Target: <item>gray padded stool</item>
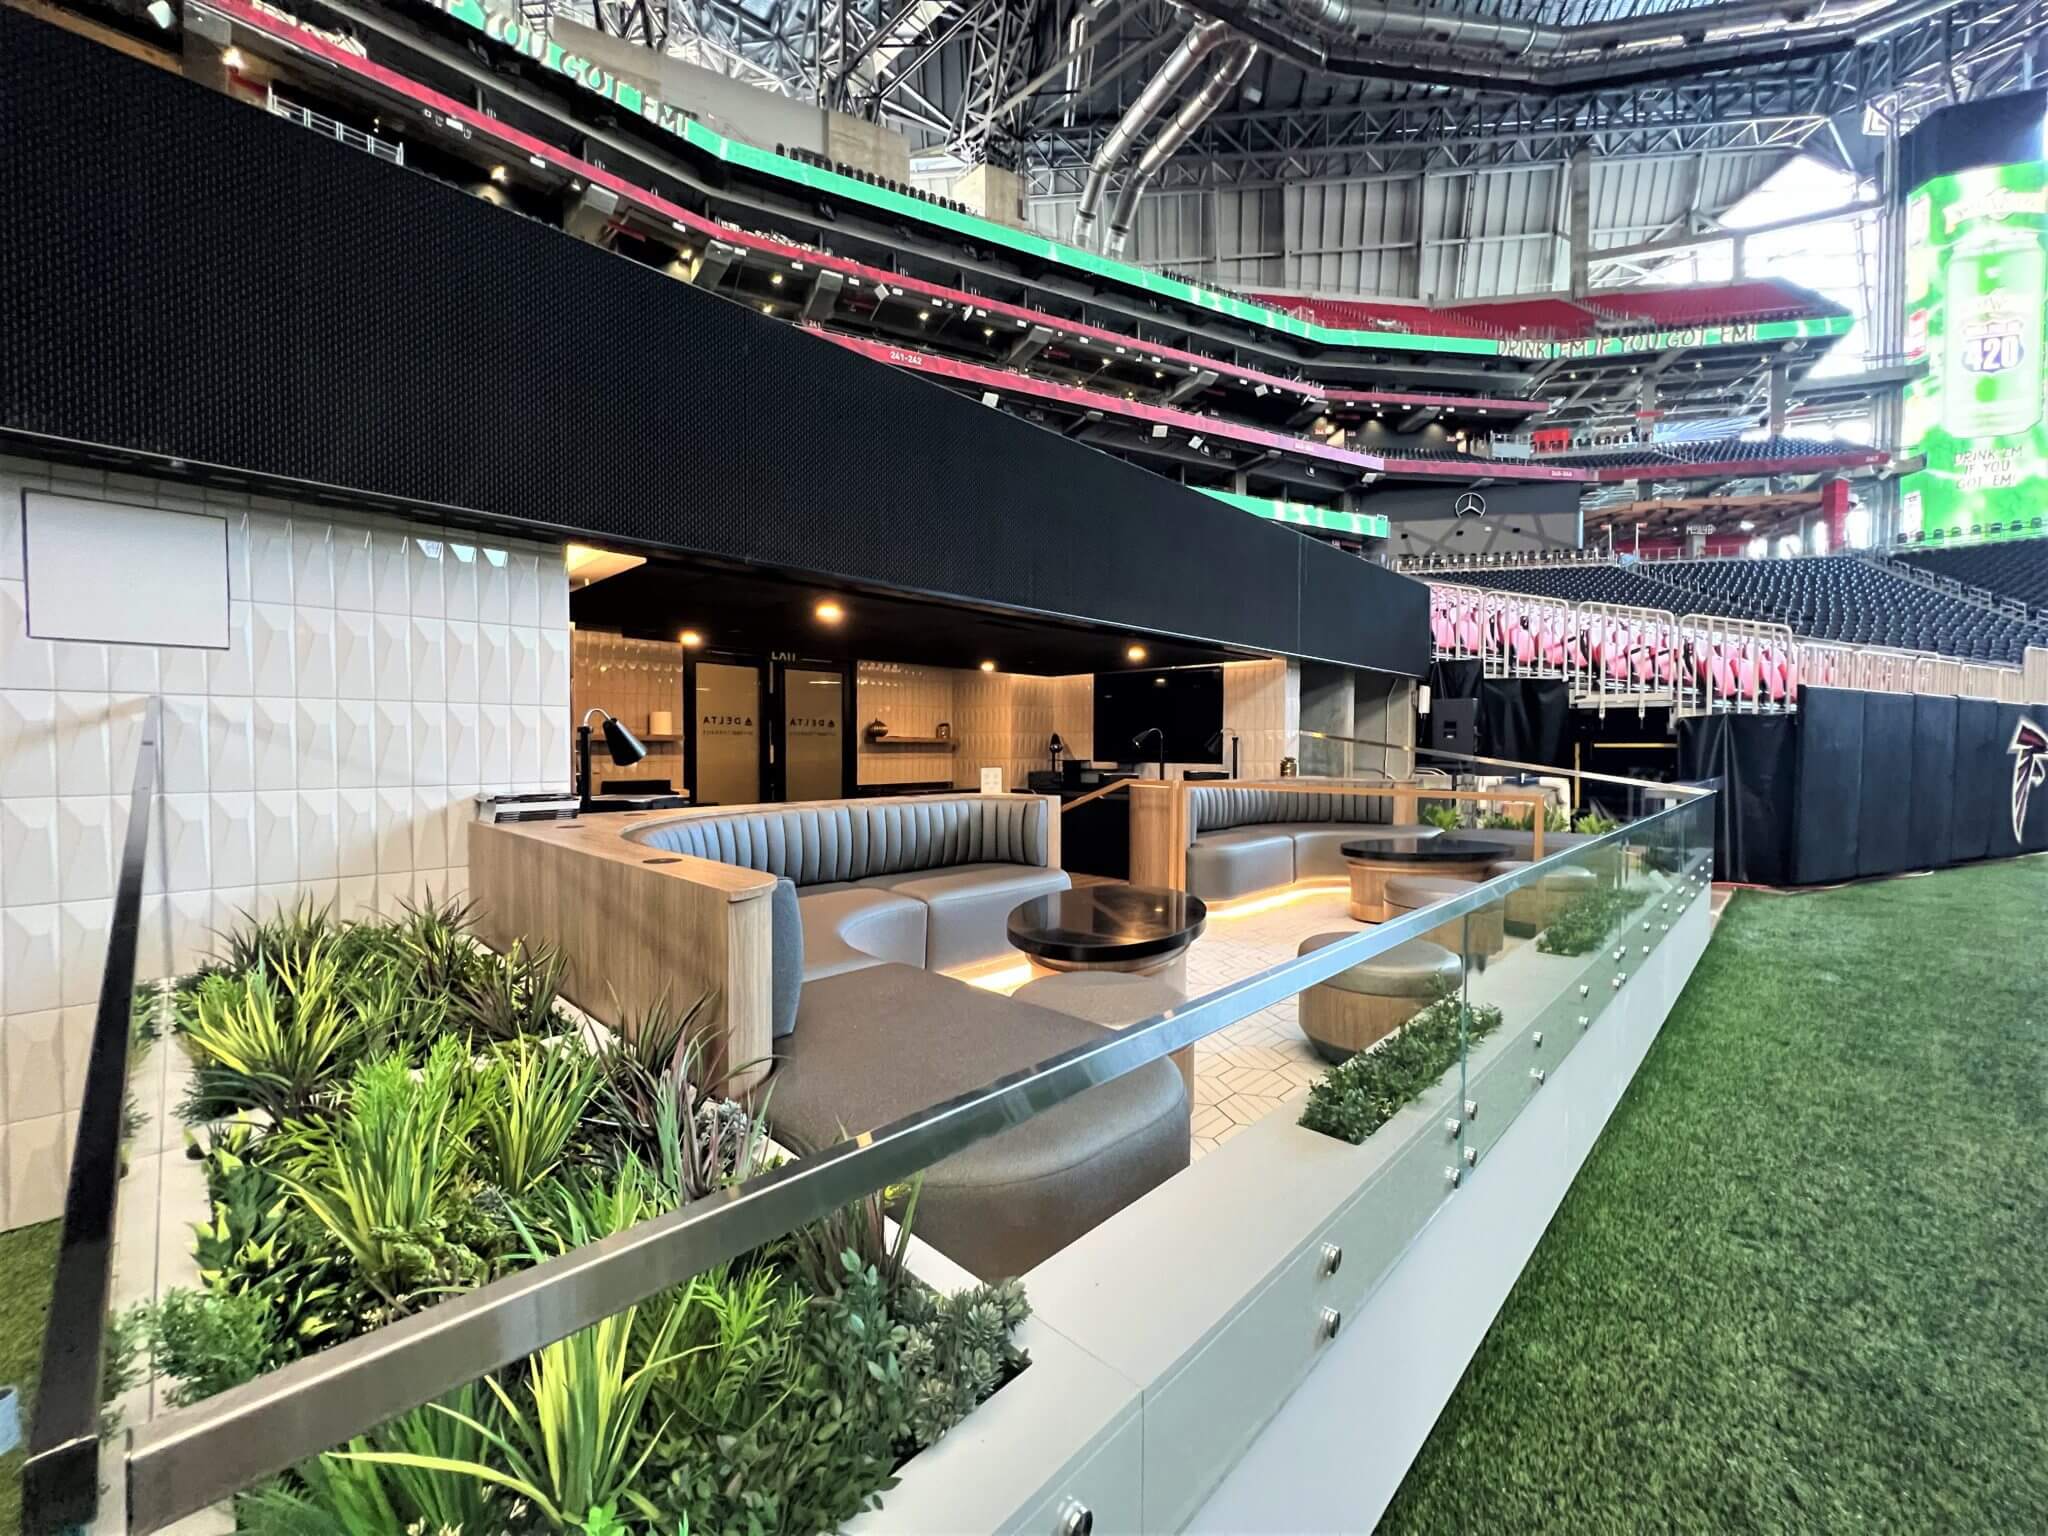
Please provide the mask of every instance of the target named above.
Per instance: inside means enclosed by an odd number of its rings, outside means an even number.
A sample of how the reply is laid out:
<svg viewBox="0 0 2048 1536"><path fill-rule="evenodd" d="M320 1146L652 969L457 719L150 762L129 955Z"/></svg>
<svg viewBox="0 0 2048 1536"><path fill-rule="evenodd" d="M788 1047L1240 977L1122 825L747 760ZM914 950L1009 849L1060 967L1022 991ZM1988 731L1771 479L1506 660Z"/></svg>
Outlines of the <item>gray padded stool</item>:
<svg viewBox="0 0 2048 1536"><path fill-rule="evenodd" d="M1410 940L1302 991L1298 1012L1300 1027L1320 1057L1336 1064L1377 1042L1449 990L1455 991L1462 983L1465 969L1459 954L1424 939ZM1297 952L1302 955L1352 936L1355 931L1318 934L1302 941Z"/></svg>
<svg viewBox="0 0 2048 1536"><path fill-rule="evenodd" d="M1574 864L1549 873L1534 884L1510 892L1506 899L1505 920L1507 930L1520 936L1531 935L1548 926L1565 906L1599 888L1600 880L1595 870ZM1529 861L1504 860L1489 866L1489 877L1519 872L1532 866Z"/></svg>
<svg viewBox="0 0 2048 1536"><path fill-rule="evenodd" d="M1501 903L1497 900L1463 917L1453 918L1424 934L1424 938L1457 953L1465 948L1468 925L1473 954L1483 960L1501 952L1505 945L1504 916ZM1391 917L1458 897L1476 888L1478 881L1444 876L1401 875L1389 877L1384 884L1384 900Z"/></svg>
<svg viewBox="0 0 2048 1536"><path fill-rule="evenodd" d="M1179 1006L1186 1000L1182 990L1161 976L1123 972L1082 970L1044 976L1020 987L1011 995L1017 1000L1116 1029L1124 1028ZM1194 1086L1192 1045L1173 1052L1169 1057L1180 1071L1192 1106Z"/></svg>

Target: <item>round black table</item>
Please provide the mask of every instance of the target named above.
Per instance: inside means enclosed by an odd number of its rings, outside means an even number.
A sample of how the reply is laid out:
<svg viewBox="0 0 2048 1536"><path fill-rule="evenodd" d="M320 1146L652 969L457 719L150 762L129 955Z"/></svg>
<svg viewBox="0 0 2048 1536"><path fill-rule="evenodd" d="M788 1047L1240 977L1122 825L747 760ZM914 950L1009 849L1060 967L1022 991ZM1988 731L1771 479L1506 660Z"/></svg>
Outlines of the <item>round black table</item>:
<svg viewBox="0 0 2048 1536"><path fill-rule="evenodd" d="M1385 882L1393 876L1425 874L1484 881L1491 863L1516 856L1508 845L1454 836L1400 836L1381 839L1362 839L1340 845L1350 875L1349 915L1358 921L1379 923L1393 915L1385 902Z"/></svg>
<svg viewBox="0 0 2048 1536"><path fill-rule="evenodd" d="M1173 966L1205 928L1207 907L1201 899L1179 891L1104 882L1025 901L1011 911L1006 922L1009 942L1038 965L1052 971L1107 970L1152 974Z"/></svg>

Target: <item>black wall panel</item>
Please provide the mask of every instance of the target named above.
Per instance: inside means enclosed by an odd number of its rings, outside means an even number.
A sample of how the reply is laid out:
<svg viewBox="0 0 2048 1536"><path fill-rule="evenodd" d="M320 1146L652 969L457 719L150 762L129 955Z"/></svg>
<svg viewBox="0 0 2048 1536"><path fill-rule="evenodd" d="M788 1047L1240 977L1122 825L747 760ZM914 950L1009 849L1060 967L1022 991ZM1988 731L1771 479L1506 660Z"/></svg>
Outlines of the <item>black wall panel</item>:
<svg viewBox="0 0 2048 1536"><path fill-rule="evenodd" d="M1863 702L1869 695L1849 690L1805 688L1800 693L1800 740L1794 821L1795 835L1794 880L1801 884L1828 883L1854 878L1858 874L1857 839L1861 821L1865 743Z"/></svg>
<svg viewBox="0 0 2048 1536"><path fill-rule="evenodd" d="M1678 723L1678 779L1688 782L1710 779L1719 780L1716 839L1716 877L1728 881L1769 885L1790 884L1794 878L1794 808L1797 795L1799 716L1713 716L1682 718Z"/></svg>
<svg viewBox="0 0 2048 1536"><path fill-rule="evenodd" d="M1569 692L1564 680L1482 679L1479 696L1479 736L1485 754L1513 761L1565 768L1572 766Z"/></svg>
<svg viewBox="0 0 2048 1536"><path fill-rule="evenodd" d="M1426 588L658 273L21 15L0 9L0 173L9 197L0 250L0 429L178 459L499 521L562 528L820 576L1418 674L1426 667Z"/></svg>
<svg viewBox="0 0 2048 1536"><path fill-rule="evenodd" d="M1909 853L1911 840L1908 808L1917 797L1912 744L1915 717L1914 696L1877 693L1862 694L1863 736L1866 754L1861 765L1860 813L1856 841L1856 872L1861 876L1881 875L1912 867ZM1946 793L1945 780L1934 785L1935 794Z"/></svg>
<svg viewBox="0 0 2048 1536"><path fill-rule="evenodd" d="M1913 780L1919 791L1902 807L1908 827L1908 845L1902 869L1938 868L1950 862L1950 826L1956 759L1956 699L1913 696L1914 716L1910 753L1913 764Z"/></svg>
<svg viewBox="0 0 2048 1536"><path fill-rule="evenodd" d="M1994 814L2008 817L2011 759L2004 751L2008 741L1998 737L2000 705L1984 700L1957 700L1956 756L1952 778L1950 863L1986 857L1990 851Z"/></svg>

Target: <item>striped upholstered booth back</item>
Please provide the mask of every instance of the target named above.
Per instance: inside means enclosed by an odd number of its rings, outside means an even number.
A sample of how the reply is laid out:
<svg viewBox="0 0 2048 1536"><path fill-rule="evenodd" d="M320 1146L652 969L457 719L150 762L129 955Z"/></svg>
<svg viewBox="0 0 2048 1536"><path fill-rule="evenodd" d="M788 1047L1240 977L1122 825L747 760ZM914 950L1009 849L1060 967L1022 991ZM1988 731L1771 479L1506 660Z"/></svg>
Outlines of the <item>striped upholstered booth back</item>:
<svg viewBox="0 0 2048 1536"><path fill-rule="evenodd" d="M1321 823L1386 824L1392 817L1391 797L1369 794L1343 794L1236 787L1196 786L1190 787L1190 837L1203 832L1269 823Z"/></svg>
<svg viewBox="0 0 2048 1536"><path fill-rule="evenodd" d="M787 878L800 887L991 861L1041 866L1049 863L1049 809L1046 801L964 795L955 799L851 801L750 809L691 817L646 828L633 835L648 846L740 866Z"/></svg>

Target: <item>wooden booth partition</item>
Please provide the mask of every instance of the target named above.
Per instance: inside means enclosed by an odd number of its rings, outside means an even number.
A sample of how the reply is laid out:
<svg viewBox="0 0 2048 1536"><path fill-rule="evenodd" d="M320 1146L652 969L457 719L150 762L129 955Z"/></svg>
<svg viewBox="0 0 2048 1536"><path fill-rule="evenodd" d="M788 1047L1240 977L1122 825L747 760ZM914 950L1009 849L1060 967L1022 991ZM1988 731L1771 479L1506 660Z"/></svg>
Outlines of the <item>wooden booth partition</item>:
<svg viewBox="0 0 2048 1536"><path fill-rule="evenodd" d="M637 824L675 819L674 810L543 823L477 823L469 828L470 894L478 909L478 934L500 952L517 942L555 944L569 963L563 994L578 1007L615 1029L660 1003L683 1010L705 996L720 1039L713 1071L738 1070L726 1091L750 1089L767 1075L770 1044L771 875L712 861L663 852L622 835Z"/></svg>

